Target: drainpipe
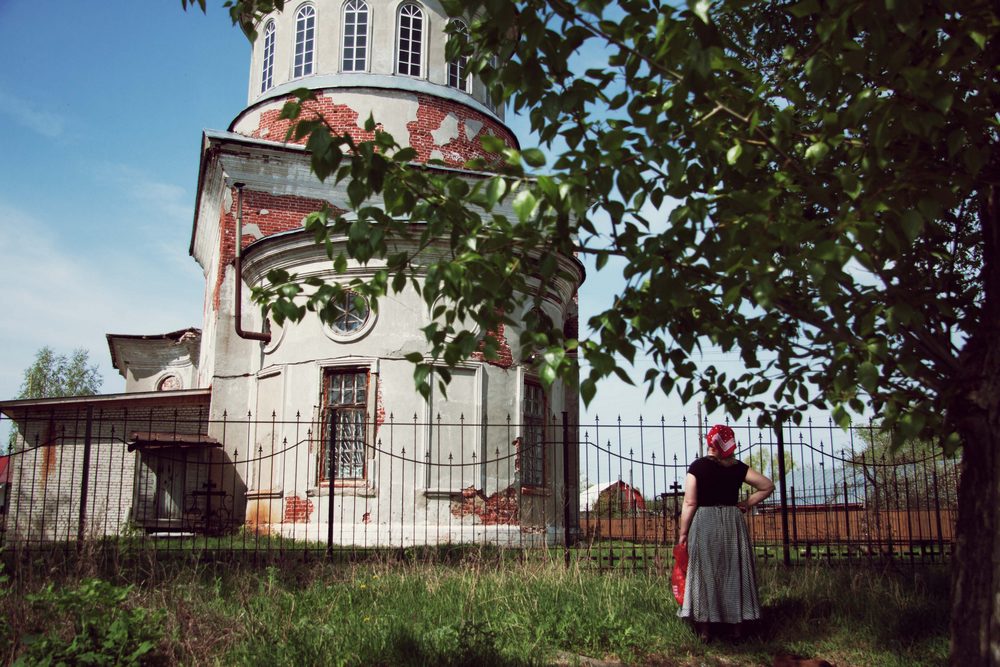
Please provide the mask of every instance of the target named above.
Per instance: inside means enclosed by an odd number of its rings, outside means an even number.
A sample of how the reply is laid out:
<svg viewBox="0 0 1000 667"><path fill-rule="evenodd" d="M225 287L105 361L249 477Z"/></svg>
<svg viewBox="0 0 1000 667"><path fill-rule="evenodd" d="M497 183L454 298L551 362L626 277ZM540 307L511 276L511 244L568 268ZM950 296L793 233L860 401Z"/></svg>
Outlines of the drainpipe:
<svg viewBox="0 0 1000 667"><path fill-rule="evenodd" d="M237 190L237 224L235 244L235 265L236 281L235 312L235 331L238 336L245 339L261 341L267 344L271 339L270 333L264 332L244 331L242 327L242 238L243 234L242 227L242 208L244 183L235 183L234 186Z"/></svg>

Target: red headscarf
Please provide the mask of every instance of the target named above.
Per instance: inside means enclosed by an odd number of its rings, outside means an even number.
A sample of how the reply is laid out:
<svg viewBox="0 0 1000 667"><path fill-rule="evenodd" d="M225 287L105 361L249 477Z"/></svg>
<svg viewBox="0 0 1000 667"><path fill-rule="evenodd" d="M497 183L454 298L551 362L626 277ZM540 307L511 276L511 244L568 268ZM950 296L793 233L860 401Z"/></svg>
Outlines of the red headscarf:
<svg viewBox="0 0 1000 667"><path fill-rule="evenodd" d="M706 437L706 441L709 447L714 447L719 453L722 458L727 458L733 455L737 445L735 435L733 431L730 427L723 425L715 425L709 431Z"/></svg>

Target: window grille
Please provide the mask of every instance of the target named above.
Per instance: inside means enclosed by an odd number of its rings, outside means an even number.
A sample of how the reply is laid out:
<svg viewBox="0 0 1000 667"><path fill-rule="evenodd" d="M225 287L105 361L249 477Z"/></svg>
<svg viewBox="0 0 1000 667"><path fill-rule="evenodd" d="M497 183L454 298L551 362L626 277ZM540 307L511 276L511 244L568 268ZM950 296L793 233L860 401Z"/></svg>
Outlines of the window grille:
<svg viewBox="0 0 1000 667"><path fill-rule="evenodd" d="M544 486L544 454L546 403L544 394L541 386L534 383L527 382L524 388L523 415L523 423L524 432L520 454L522 486Z"/></svg>
<svg viewBox="0 0 1000 667"><path fill-rule="evenodd" d="M367 393L368 374L366 370L352 369L327 371L325 386L325 435L320 454L321 482L345 480L359 480L365 478L365 459L367 408Z"/></svg>

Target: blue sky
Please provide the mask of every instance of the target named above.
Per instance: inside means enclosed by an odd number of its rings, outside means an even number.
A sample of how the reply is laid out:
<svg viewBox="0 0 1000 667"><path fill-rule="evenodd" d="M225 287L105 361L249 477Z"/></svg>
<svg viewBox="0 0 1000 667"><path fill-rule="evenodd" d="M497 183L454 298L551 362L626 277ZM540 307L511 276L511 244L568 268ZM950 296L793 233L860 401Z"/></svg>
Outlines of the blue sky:
<svg viewBox="0 0 1000 667"><path fill-rule="evenodd" d="M199 267L188 254L202 129L224 129L246 103L249 45L239 30L232 27L220 0L210 0L208 14L182 11L178 0L81 2L77 0L0 0L0 99L0 284L3 288L0 322L0 399L14 397L36 350L47 344L60 354L82 346L99 366L107 393L123 391L125 382L111 366L105 334L158 334L190 326L202 327L203 278ZM617 416L678 423L683 413L693 419L696 407L681 408L677 400L658 396L644 406L645 391L610 379L589 411L607 420ZM592 271L580 297L584 317L613 298L622 274L612 268L598 277ZM524 144L530 145L523 119L507 119ZM648 363L640 360L639 377Z"/></svg>

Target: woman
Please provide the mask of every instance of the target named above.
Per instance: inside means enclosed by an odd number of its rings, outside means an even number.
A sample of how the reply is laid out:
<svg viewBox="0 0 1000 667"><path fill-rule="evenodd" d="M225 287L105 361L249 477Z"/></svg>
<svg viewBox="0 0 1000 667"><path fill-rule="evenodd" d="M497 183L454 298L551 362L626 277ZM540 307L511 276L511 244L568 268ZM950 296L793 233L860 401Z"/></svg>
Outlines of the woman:
<svg viewBox="0 0 1000 667"><path fill-rule="evenodd" d="M703 642L710 639L710 624L719 623L733 624L733 636L739 636L741 622L760 618L760 609L752 549L746 524L741 514L770 496L774 489L773 481L733 457L736 449L736 439L732 428L716 424L707 435L708 456L695 460L688 469L684 499L679 528L679 543L688 545L689 561L683 603L678 616L692 619ZM745 483L756 489L745 502L738 502L740 487Z"/></svg>

